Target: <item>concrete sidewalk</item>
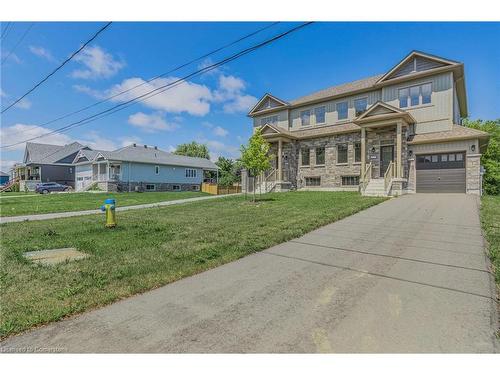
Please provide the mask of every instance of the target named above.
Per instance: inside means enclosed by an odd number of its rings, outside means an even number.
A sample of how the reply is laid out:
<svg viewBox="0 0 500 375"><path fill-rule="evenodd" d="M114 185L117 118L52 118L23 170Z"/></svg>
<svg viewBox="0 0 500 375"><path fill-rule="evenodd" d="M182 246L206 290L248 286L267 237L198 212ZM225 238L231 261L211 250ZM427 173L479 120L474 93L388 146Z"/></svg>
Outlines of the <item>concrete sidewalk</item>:
<svg viewBox="0 0 500 375"><path fill-rule="evenodd" d="M8 339L0 343L0 349L6 353L29 348L55 348L62 352L186 352L193 353L216 352L284 352L370 352L374 353L417 352L489 353L498 351L498 339L494 337L498 326L494 283L485 253L478 212L479 198L462 194L416 194L390 200L298 238L222 266L92 311Z"/></svg>
<svg viewBox="0 0 500 375"><path fill-rule="evenodd" d="M52 213L32 215L26 215L7 217L0 217L0 224L26 221L47 220L68 217L81 216L95 214L102 214L103 212L99 209L95 209L93 210L89 210L65 212ZM124 211L167 206L194 202L199 201L222 198L230 196L241 195L240 194L218 195L211 196L190 198L175 200L128 206L118 207L115 211Z"/></svg>

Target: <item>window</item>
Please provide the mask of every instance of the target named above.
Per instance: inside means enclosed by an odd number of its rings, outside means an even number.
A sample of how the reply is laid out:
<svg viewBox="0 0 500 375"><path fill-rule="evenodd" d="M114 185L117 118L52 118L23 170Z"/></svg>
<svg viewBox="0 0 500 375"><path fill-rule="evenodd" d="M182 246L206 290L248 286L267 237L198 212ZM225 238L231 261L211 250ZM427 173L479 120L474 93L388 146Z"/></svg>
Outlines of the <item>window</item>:
<svg viewBox="0 0 500 375"><path fill-rule="evenodd" d="M413 106L419 105L419 100L420 88L419 86L415 86L410 88L410 105Z"/></svg>
<svg viewBox="0 0 500 375"><path fill-rule="evenodd" d="M77 177L77 181L83 181L83 177Z"/></svg>
<svg viewBox="0 0 500 375"><path fill-rule="evenodd" d="M155 166L155 174L158 175L160 170L160 168L157 164L157 166Z"/></svg>
<svg viewBox="0 0 500 375"><path fill-rule="evenodd" d="M359 142L355 142L354 145L354 154L355 156L354 161L357 162L361 162L361 143Z"/></svg>
<svg viewBox="0 0 500 375"><path fill-rule="evenodd" d="M315 111L315 118L316 124L320 124L325 123L325 119L326 107L324 106L320 107L315 108L314 113Z"/></svg>
<svg viewBox="0 0 500 375"><path fill-rule="evenodd" d="M348 149L347 144L338 144L337 147L337 163L347 163L348 161L348 157L347 153Z"/></svg>
<svg viewBox="0 0 500 375"><path fill-rule="evenodd" d="M456 161L462 161L463 159L463 154L456 154Z"/></svg>
<svg viewBox="0 0 500 375"><path fill-rule="evenodd" d="M196 178L197 172L196 174L197 170L195 169L186 169L185 172L185 177L188 178Z"/></svg>
<svg viewBox="0 0 500 375"><path fill-rule="evenodd" d="M432 84L428 83L421 86L422 104L427 104L431 103L431 85Z"/></svg>
<svg viewBox="0 0 500 375"><path fill-rule="evenodd" d="M307 148L303 148L301 151L301 165L306 166L308 166L310 163L310 150Z"/></svg>
<svg viewBox="0 0 500 375"><path fill-rule="evenodd" d="M73 169L71 166L69 169L69 174L72 174L73 173Z"/></svg>
<svg viewBox="0 0 500 375"><path fill-rule="evenodd" d="M260 121L262 126L267 125L265 124L277 125L278 121L278 115L275 115L267 117L261 119Z"/></svg>
<svg viewBox="0 0 500 375"><path fill-rule="evenodd" d="M200 190L200 186L198 185L192 185L191 188L193 191L198 191Z"/></svg>
<svg viewBox="0 0 500 375"><path fill-rule="evenodd" d="M359 98L361 99L356 99L354 102L355 112L355 116L358 116L362 114L367 108L367 98Z"/></svg>
<svg viewBox="0 0 500 375"><path fill-rule="evenodd" d="M172 190L175 191L179 191L181 190L181 186L179 185L172 185Z"/></svg>
<svg viewBox="0 0 500 375"><path fill-rule="evenodd" d="M400 108L405 108L411 106L415 106L423 104L430 104L431 100L432 88L431 83L427 83L421 85L404 88L399 90L399 104Z"/></svg>
<svg viewBox="0 0 500 375"><path fill-rule="evenodd" d="M321 177L306 177L305 180L305 185L308 186L320 186L321 184Z"/></svg>
<svg viewBox="0 0 500 375"><path fill-rule="evenodd" d="M145 186L146 191L155 191L156 189L156 185L154 184L146 184L146 188Z"/></svg>
<svg viewBox="0 0 500 375"><path fill-rule="evenodd" d="M336 108L338 115L338 120L347 119L348 117L348 103L346 102L336 103Z"/></svg>
<svg viewBox="0 0 500 375"><path fill-rule="evenodd" d="M402 108L408 107L408 101L409 89L407 88L403 89L400 89L399 92L399 107Z"/></svg>
<svg viewBox="0 0 500 375"><path fill-rule="evenodd" d="M449 154L449 158L448 156L450 162L455 161L455 154Z"/></svg>
<svg viewBox="0 0 500 375"><path fill-rule="evenodd" d="M431 158L431 162L434 163L438 162L438 155L432 155Z"/></svg>
<svg viewBox="0 0 500 375"><path fill-rule="evenodd" d="M442 155L441 156L441 161L443 162L447 162L448 160L448 155L446 154Z"/></svg>
<svg viewBox="0 0 500 375"><path fill-rule="evenodd" d="M359 176L342 176L342 186L355 186L359 185Z"/></svg>
<svg viewBox="0 0 500 375"><path fill-rule="evenodd" d="M325 148L323 147L319 147L321 148L316 148L316 165L324 165L325 163Z"/></svg>
<svg viewBox="0 0 500 375"><path fill-rule="evenodd" d="M300 112L301 125L304 126L310 125L310 114L311 114L310 110L305 110Z"/></svg>

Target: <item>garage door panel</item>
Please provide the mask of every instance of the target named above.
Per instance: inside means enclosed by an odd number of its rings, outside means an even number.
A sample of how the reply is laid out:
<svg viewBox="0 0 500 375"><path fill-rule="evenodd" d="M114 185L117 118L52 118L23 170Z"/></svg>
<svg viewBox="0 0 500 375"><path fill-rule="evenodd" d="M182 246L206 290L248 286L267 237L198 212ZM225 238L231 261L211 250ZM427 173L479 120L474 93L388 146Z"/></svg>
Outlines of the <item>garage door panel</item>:
<svg viewBox="0 0 500 375"><path fill-rule="evenodd" d="M430 170L416 170L417 192L458 193L465 193L466 189L465 178L465 169L434 169Z"/></svg>

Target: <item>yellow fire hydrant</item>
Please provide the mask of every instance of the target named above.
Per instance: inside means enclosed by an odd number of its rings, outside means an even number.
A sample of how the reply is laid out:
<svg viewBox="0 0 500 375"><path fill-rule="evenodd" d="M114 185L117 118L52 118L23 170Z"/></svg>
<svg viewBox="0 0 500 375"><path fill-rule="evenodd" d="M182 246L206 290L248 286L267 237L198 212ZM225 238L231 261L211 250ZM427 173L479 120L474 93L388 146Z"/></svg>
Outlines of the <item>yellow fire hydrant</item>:
<svg viewBox="0 0 500 375"><path fill-rule="evenodd" d="M106 199L103 206L101 206L101 210L105 212L106 220L106 224L104 225L108 228L113 228L116 226L115 205L115 199L109 198L111 199Z"/></svg>

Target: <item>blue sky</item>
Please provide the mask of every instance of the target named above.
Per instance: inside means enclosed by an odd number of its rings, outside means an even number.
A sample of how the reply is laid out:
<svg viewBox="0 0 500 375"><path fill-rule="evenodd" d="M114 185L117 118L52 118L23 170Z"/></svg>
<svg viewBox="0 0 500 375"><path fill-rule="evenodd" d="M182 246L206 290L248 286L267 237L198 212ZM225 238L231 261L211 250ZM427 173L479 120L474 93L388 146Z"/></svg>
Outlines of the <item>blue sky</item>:
<svg viewBox="0 0 500 375"><path fill-rule="evenodd" d="M41 138L38 142L63 143L77 140L97 148L112 149L134 142L156 146L171 151L178 144L194 140L208 144L213 158L219 155L237 157L239 148L251 134L251 121L246 115L248 110L266 91L287 100L330 86L382 73L388 70L413 49L464 62L470 117L488 119L500 118L500 53L498 47L500 23L373 23L317 23L177 88L155 98L66 133ZM2 115L1 145L29 138L67 124L117 103L107 103L75 116L43 127L39 125L90 104L99 99L133 86L263 27L269 23L140 23L115 23L78 56L24 101ZM23 93L54 68L103 24L92 23L36 23L1 68L2 107ZM284 22L270 28L247 40L218 53L209 60L189 66L166 77L161 83L189 74L204 64L216 61L297 24ZM30 23L13 23L13 27L2 42L2 55L10 51ZM22 146L2 151L2 170L22 158ZM142 93L151 84L146 84L131 93Z"/></svg>

